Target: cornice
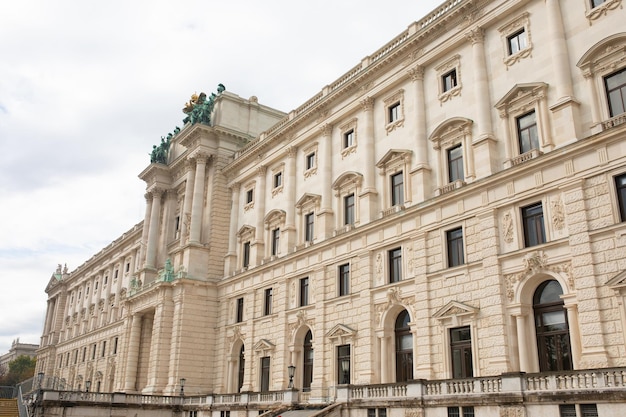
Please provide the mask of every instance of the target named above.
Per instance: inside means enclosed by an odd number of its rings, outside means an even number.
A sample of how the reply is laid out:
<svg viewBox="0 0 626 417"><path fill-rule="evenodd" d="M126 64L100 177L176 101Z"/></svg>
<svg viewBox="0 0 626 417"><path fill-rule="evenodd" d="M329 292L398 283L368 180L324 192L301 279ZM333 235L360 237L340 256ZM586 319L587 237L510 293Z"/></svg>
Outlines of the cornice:
<svg viewBox="0 0 626 417"><path fill-rule="evenodd" d="M418 21L413 23L404 31L372 54L364 58L361 62L296 109L289 112L288 116L264 132L250 144L237 152L234 160L224 168L224 172L229 172L235 171L260 154L265 154L264 150L275 145L283 139L286 132L294 130L312 119L317 119L321 113L333 103L355 90L364 85L386 67L395 62L404 60L409 56L417 57L422 53L414 54L415 50L428 39L436 34L440 29L453 20L464 19L464 11L475 3L475 0L449 0ZM404 77L410 77L405 70Z"/></svg>

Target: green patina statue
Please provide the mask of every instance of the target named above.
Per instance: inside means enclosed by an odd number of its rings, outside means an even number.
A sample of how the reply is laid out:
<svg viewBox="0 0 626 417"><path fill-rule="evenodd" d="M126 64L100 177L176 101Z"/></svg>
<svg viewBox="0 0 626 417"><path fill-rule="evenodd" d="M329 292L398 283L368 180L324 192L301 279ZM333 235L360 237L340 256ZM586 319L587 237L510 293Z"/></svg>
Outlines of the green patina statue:
<svg viewBox="0 0 626 417"><path fill-rule="evenodd" d="M225 91L225 86L220 83L217 87L217 94L211 93L208 99L205 93L200 93L200 95L193 94L189 102L186 103L183 112L187 115L183 120L184 124L194 124L199 123L211 126L211 114L214 108L216 98ZM178 134L181 130L177 125L173 132L169 133L166 137L162 137L160 146L153 145L153 149L150 155L150 163L156 163L167 164L167 161L171 139Z"/></svg>

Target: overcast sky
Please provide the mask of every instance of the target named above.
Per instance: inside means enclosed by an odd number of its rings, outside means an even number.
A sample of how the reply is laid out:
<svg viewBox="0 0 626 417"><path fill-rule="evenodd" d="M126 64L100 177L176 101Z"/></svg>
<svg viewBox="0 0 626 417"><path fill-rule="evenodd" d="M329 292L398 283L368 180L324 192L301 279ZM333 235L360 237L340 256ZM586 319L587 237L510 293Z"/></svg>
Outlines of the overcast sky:
<svg viewBox="0 0 626 417"><path fill-rule="evenodd" d="M14 338L26 343L39 343L46 306L45 288L58 263L67 265L70 272L144 218L144 183L136 176L148 165L151 146L182 123L182 108L193 92L214 92L218 83L223 83L227 90L244 98L256 95L260 103L287 112L300 105L429 12L444 1L437 0L353 1L236 0L160 1L0 0L0 176L0 284L0 355L8 351Z"/></svg>

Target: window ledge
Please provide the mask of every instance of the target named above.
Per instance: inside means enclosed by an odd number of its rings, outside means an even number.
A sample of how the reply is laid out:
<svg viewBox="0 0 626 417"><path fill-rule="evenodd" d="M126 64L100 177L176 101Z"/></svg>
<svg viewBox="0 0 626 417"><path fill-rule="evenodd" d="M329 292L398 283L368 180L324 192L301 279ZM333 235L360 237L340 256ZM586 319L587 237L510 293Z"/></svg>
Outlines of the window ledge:
<svg viewBox="0 0 626 417"><path fill-rule="evenodd" d="M622 0L607 0L602 4L590 10L586 14L586 16L589 21L590 26L592 24L592 20L596 20L603 16L607 14L609 10L614 10L621 6Z"/></svg>
<svg viewBox="0 0 626 417"><path fill-rule="evenodd" d="M388 216L405 210L406 206L403 204L400 205L396 205L389 208L381 212L381 218L387 217Z"/></svg>
<svg viewBox="0 0 626 417"><path fill-rule="evenodd" d="M504 64L506 65L507 69L511 66L524 59L532 55L532 47L528 46L530 47L528 47L508 56L504 59Z"/></svg>
<svg viewBox="0 0 626 417"><path fill-rule="evenodd" d="M513 158L509 161L510 165L509 164L510 167L522 164L538 157L543 154L540 150L536 149L533 149L530 151Z"/></svg>
<svg viewBox="0 0 626 417"><path fill-rule="evenodd" d="M444 186L437 189L436 192L436 196L439 196L453 191L462 187L466 185L466 182L462 180L457 180L455 181L450 183Z"/></svg>

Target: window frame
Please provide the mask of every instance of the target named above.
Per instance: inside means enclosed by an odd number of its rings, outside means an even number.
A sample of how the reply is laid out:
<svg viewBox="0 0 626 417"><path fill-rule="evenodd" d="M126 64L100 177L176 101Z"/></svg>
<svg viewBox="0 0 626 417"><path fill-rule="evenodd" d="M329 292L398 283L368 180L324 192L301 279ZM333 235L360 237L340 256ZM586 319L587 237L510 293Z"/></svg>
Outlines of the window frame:
<svg viewBox="0 0 626 417"><path fill-rule="evenodd" d="M607 104L609 117L612 118L620 116L626 114L626 67L620 69L602 77L603 81L605 95L605 99ZM619 85L617 89L610 90L612 91L620 91L622 110L620 113L614 113L613 110L612 101L610 98L610 94L608 82L608 78L614 77L621 74L623 74L624 79L622 84Z"/></svg>
<svg viewBox="0 0 626 417"><path fill-rule="evenodd" d="M543 201L540 201L520 207L520 212L521 224L523 232L523 247L528 248L541 245L547 243L547 230L545 226L545 213ZM529 211L539 207L541 208L541 212L533 213Z"/></svg>
<svg viewBox="0 0 626 417"><path fill-rule="evenodd" d="M299 307L305 307L309 305L310 299L310 281L308 275L307 277L303 277L299 279Z"/></svg>
<svg viewBox="0 0 626 417"><path fill-rule="evenodd" d="M530 15L528 12L524 12L498 28L501 37L503 48L503 63L507 69L523 60L532 56L533 47L530 26ZM511 46L511 40L516 37L524 32L526 45L517 51L513 52Z"/></svg>
<svg viewBox="0 0 626 417"><path fill-rule="evenodd" d="M280 227L276 227L271 230L270 242L271 244L270 251L270 255L273 256L277 256L280 252L280 233L281 229Z"/></svg>
<svg viewBox="0 0 626 417"><path fill-rule="evenodd" d="M396 129L404 126L405 117L404 104L404 89L400 89L384 99L383 99L385 114L385 128L388 135L390 133Z"/></svg>
<svg viewBox="0 0 626 417"><path fill-rule="evenodd" d="M235 302L236 304L235 319L235 323L241 323L245 320L243 320L244 312L244 297L238 297Z"/></svg>
<svg viewBox="0 0 626 417"><path fill-rule="evenodd" d="M387 282L391 284L400 282L403 280L402 273L402 246L387 250L388 277Z"/></svg>
<svg viewBox="0 0 626 417"><path fill-rule="evenodd" d="M242 267L243 269L247 269L250 265L250 257L251 243L249 240L242 243Z"/></svg>
<svg viewBox="0 0 626 417"><path fill-rule="evenodd" d="M271 356L264 356L260 358L259 367L260 367L259 372L259 388L260 392L267 392L270 390L271 374Z"/></svg>
<svg viewBox="0 0 626 417"><path fill-rule="evenodd" d="M316 142L307 148L303 150L304 160L303 159L304 175L305 179L316 174L318 169L319 164L318 151L318 143Z"/></svg>
<svg viewBox="0 0 626 417"><path fill-rule="evenodd" d="M452 268L464 265L465 263L464 235L463 226L459 226L454 228L446 230L445 234L446 244L446 251L447 267ZM460 236L456 236L452 234L460 232Z"/></svg>
<svg viewBox="0 0 626 417"><path fill-rule="evenodd" d="M315 236L315 212L312 211L304 215L304 243L313 243Z"/></svg>
<svg viewBox="0 0 626 417"><path fill-rule="evenodd" d="M344 204L343 209L343 225L354 225L355 221L355 208L356 202L355 193L353 192L343 197ZM351 199L351 204L348 203Z"/></svg>
<svg viewBox="0 0 626 417"><path fill-rule="evenodd" d="M339 127L341 134L341 153L342 159L346 158L349 155L356 152L357 146L357 118L353 118L344 124Z"/></svg>
<svg viewBox="0 0 626 417"><path fill-rule="evenodd" d="M404 180L404 174L403 169L399 171L389 175L390 187L390 199L391 197L390 206L393 207L397 206L401 206L405 203L404 194L404 189L405 185ZM396 182L396 178L400 178L400 182Z"/></svg>
<svg viewBox="0 0 626 417"><path fill-rule="evenodd" d="M266 316L270 315L272 314L273 302L273 289L274 288L270 287L264 290L264 296L263 315Z"/></svg>
<svg viewBox="0 0 626 417"><path fill-rule="evenodd" d="M473 370L474 362L472 344L472 329L470 325L464 325L462 326L453 327L448 329L449 337L451 368L451 378L456 379L473 378ZM454 340L453 333L462 331L466 331L469 336L469 339ZM454 366L457 363L455 359L455 350L459 350L462 356L461 361L458 365L460 365L460 372L455 371L458 367ZM469 365L466 360L469 357ZM468 351L470 356L467 356Z"/></svg>
<svg viewBox="0 0 626 417"><path fill-rule="evenodd" d="M518 155L523 155L528 154L534 151L539 151L540 147L539 130L536 111L532 110L515 118L516 126L516 131L518 150ZM527 149L524 145L524 134L528 132L529 143L530 147ZM533 118L532 123L522 126L526 119L530 118L532 116ZM535 136L531 135L534 131Z"/></svg>
<svg viewBox="0 0 626 417"><path fill-rule="evenodd" d="M346 296L350 294L350 263L349 262L338 265L338 297Z"/></svg>
<svg viewBox="0 0 626 417"><path fill-rule="evenodd" d="M459 143L446 149L448 178L448 183L453 183L457 181L465 182L464 155L464 151L462 143ZM452 158L452 152L458 149L460 153L459 156Z"/></svg>
<svg viewBox="0 0 626 417"><path fill-rule="evenodd" d="M286 164L282 163L271 170L272 174L271 181L272 179L272 188L271 190L272 198L283 191L284 187L284 183L285 177L284 173L285 169L285 165Z"/></svg>
<svg viewBox="0 0 626 417"><path fill-rule="evenodd" d="M615 196L617 211L617 218L618 222L626 222L626 173L621 173L621 174L613 176L613 184L615 188L614 196ZM618 181L622 181L624 183L619 185Z"/></svg>
<svg viewBox="0 0 626 417"><path fill-rule="evenodd" d="M436 67L438 89L439 91L438 98L441 104L450 100L455 97L460 96L462 88L462 84L460 59L460 55L456 54L449 58L441 64ZM448 85L446 82L447 77L453 80L454 85Z"/></svg>
<svg viewBox="0 0 626 417"><path fill-rule="evenodd" d="M244 190L243 194L244 200L244 204L243 206L244 212L248 211L254 208L255 198L255 182L250 182L243 188Z"/></svg>
<svg viewBox="0 0 626 417"><path fill-rule="evenodd" d="M351 384L351 361L352 357L351 353L351 344L346 344L336 345L336 352L337 380L337 384L342 385ZM341 365L347 363L347 371ZM347 348L347 354L345 351ZM344 351L342 354L342 350Z"/></svg>

